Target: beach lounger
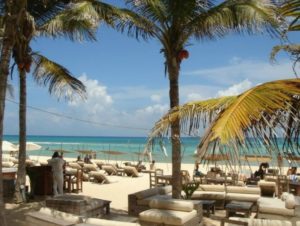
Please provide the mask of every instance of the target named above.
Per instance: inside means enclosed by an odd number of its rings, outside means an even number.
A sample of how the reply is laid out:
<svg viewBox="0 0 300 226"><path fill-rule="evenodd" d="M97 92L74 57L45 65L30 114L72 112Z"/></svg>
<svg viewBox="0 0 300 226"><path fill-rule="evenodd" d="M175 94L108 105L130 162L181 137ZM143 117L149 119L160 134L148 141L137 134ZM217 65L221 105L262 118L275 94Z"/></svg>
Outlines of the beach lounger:
<svg viewBox="0 0 300 226"><path fill-rule="evenodd" d="M110 183L110 181L103 173L99 172L91 171L89 174L90 181L91 180L95 182L102 184L106 184Z"/></svg>
<svg viewBox="0 0 300 226"><path fill-rule="evenodd" d="M138 172L136 168L131 166L125 166L124 168L124 172L127 176L134 177L139 177L139 176Z"/></svg>
<svg viewBox="0 0 300 226"><path fill-rule="evenodd" d="M92 171L98 171L97 166L93 164L84 164L83 169L84 172L87 173L91 172Z"/></svg>
<svg viewBox="0 0 300 226"><path fill-rule="evenodd" d="M80 165L76 162L71 162L67 163L68 166L75 169L82 169L81 165Z"/></svg>
<svg viewBox="0 0 300 226"><path fill-rule="evenodd" d="M117 173L117 168L115 166L111 165L103 165L102 168L108 175L117 175L118 171Z"/></svg>

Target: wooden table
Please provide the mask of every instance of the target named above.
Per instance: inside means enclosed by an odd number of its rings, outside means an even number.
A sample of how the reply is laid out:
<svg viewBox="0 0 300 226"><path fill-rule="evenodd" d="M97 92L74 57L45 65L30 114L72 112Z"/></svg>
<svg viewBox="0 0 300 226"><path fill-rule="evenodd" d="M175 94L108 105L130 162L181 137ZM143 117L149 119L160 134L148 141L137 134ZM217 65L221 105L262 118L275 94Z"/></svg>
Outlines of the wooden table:
<svg viewBox="0 0 300 226"><path fill-rule="evenodd" d="M227 204L225 208L226 210L226 217L228 218L233 214L240 212L244 213L245 218L246 217L250 217L252 211L253 205L254 207L255 202L249 202L235 201L231 201L231 202Z"/></svg>
<svg viewBox="0 0 300 226"><path fill-rule="evenodd" d="M215 212L215 201L213 200L200 200L200 201L202 205L204 210L205 208L207 217L210 217L210 213L214 214Z"/></svg>

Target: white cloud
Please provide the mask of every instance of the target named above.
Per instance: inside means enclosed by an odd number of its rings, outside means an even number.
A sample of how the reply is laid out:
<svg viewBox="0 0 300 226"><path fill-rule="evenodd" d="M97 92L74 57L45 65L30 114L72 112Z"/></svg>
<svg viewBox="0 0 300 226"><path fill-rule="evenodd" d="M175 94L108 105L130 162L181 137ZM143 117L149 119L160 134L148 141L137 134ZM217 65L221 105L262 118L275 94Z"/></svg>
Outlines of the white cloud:
<svg viewBox="0 0 300 226"><path fill-rule="evenodd" d="M231 85L237 83L235 82L247 79L256 83L261 83L273 80L291 78L295 77L294 73L292 69L292 62L287 60L282 62L279 64L270 64L269 62L265 62L249 60L245 60L235 57L230 60L228 65L217 67L184 72L183 74L187 75L200 77L208 82L220 85Z"/></svg>
<svg viewBox="0 0 300 226"><path fill-rule="evenodd" d="M77 107L85 111L90 114L94 115L99 113L105 111L112 106L113 102L113 100L111 96L107 93L107 87L102 85L96 80L88 79L87 75L84 74L78 78L86 87L87 94L87 98L84 102L84 100L76 99L69 103L70 106Z"/></svg>
<svg viewBox="0 0 300 226"><path fill-rule="evenodd" d="M241 82L242 83L235 84L231 86L227 89L218 91L217 96L217 97L228 96L238 95L252 87L252 83L247 79Z"/></svg>
<svg viewBox="0 0 300 226"><path fill-rule="evenodd" d="M162 97L160 96L162 95L154 94L152 95L150 96L152 97L150 97L153 102L158 102L156 103L160 102Z"/></svg>
<svg viewBox="0 0 300 226"><path fill-rule="evenodd" d="M159 104L155 104L155 105L145 107L145 108L137 110L136 113L139 115L145 115L143 114L147 115L158 114L162 115L167 112L169 108L167 104L163 105Z"/></svg>
<svg viewBox="0 0 300 226"><path fill-rule="evenodd" d="M187 102L199 100L203 99L202 95L198 93L191 93L189 94L188 94L186 99L187 101Z"/></svg>

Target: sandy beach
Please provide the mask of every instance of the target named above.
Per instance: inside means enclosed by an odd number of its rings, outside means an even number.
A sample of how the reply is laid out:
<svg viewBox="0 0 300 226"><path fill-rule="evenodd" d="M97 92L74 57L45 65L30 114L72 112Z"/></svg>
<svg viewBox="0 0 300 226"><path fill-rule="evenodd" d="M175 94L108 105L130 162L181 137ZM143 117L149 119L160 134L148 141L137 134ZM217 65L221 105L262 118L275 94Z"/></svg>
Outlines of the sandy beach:
<svg viewBox="0 0 300 226"><path fill-rule="evenodd" d="M123 216L125 220L127 216L128 202L128 194L129 194L149 188L149 173L140 173L140 176L136 178L125 176L106 176L113 182L108 184L100 184L92 182L83 182L83 192L78 194L90 196L92 197L109 200L111 201L111 209L112 213L110 217L115 219ZM18 204L8 203L6 204L7 218L10 226L22 226L27 224L24 221L24 213L36 210L45 205L44 199L48 197L38 197L26 204L16 205ZM164 170L165 175L171 174L172 169L172 165L169 163L156 163L156 168L160 168ZM194 168L194 164L182 164L182 169L190 171L189 172L191 176ZM31 156L31 159L36 160L40 162L46 162L49 157ZM205 218L205 225L219 225L219 222ZM200 166L200 170L203 172L207 172L208 166ZM65 161L75 161L75 158L66 158ZM149 168L149 163L144 164L148 170ZM120 165L124 165L122 161L117 162ZM117 163L114 160L109 163ZM219 167L223 168L226 166L221 166Z"/></svg>

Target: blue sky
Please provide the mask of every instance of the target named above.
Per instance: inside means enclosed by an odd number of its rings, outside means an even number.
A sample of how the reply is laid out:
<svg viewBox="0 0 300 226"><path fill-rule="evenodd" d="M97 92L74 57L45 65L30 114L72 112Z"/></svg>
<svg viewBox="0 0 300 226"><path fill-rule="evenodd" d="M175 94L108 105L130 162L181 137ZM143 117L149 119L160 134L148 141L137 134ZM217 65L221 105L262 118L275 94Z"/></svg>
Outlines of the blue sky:
<svg viewBox="0 0 300 226"><path fill-rule="evenodd" d="M68 135L91 136L146 136L153 125L168 110L169 102L169 83L167 78L164 74L164 59L160 53L161 45L155 40L139 41L101 25L97 36L98 42L73 43L67 40L61 39L54 40L42 38L36 39L32 44L32 48L66 67L87 86L87 101L76 101L69 103L63 100L57 101L57 98L48 94L47 88L37 86L28 75L28 105L75 118L92 121L96 123L84 123L55 116L28 108L28 128L27 133L33 135ZM287 54L282 53L278 55L277 64L271 64L269 60L270 51L274 45L280 44L279 40L271 38L266 34L252 36L231 34L222 39L199 42L193 40L187 49L191 56L182 62L180 80L180 102L205 99L225 95L237 94L251 87L264 82L277 79L294 78L291 62ZM18 134L18 105L7 101L5 116L5 134ZM14 85L15 93L14 101L18 101L18 80L15 74L12 81ZM291 40L299 40L299 33L290 35Z"/></svg>

